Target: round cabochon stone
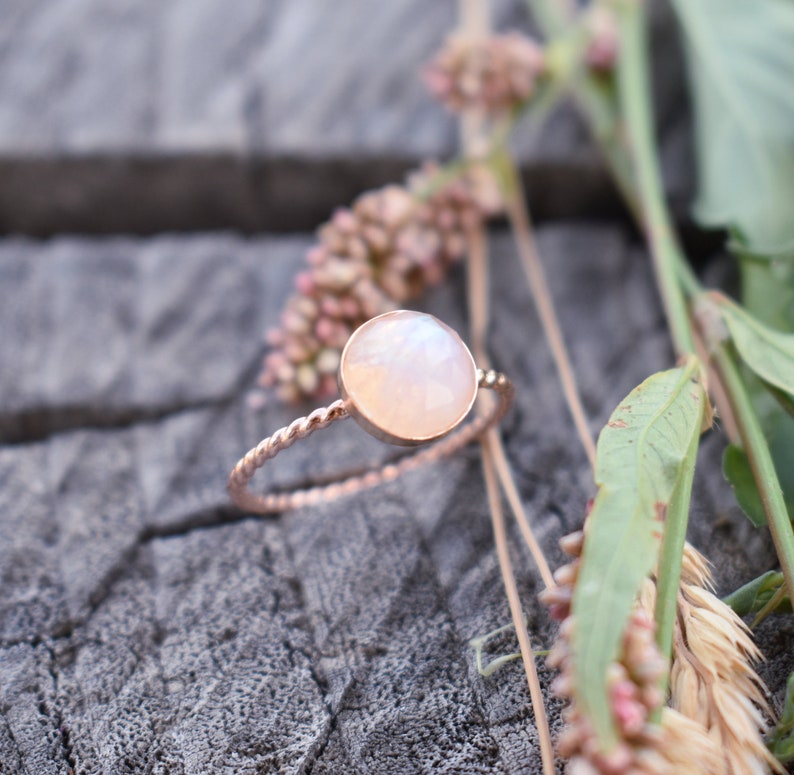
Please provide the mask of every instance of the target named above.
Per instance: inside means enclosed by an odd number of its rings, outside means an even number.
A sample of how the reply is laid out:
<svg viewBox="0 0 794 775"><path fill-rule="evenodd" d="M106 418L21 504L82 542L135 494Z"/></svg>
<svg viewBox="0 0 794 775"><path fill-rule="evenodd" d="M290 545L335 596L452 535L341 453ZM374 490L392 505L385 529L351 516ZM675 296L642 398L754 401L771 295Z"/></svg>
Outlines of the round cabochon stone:
<svg viewBox="0 0 794 775"><path fill-rule="evenodd" d="M353 333L342 354L339 373L340 389L350 412L370 433L393 443L410 445L432 440L448 433L464 419L473 405L477 392L477 370L469 350L455 331L429 314L405 310L385 313L365 323Z"/></svg>

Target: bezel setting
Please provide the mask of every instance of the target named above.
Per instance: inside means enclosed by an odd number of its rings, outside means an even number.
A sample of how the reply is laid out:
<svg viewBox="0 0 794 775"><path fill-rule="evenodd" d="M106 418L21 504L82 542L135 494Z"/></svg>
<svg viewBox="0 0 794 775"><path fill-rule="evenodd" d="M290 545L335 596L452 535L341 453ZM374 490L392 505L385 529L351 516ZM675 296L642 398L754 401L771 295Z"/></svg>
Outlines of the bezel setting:
<svg viewBox="0 0 794 775"><path fill-rule="evenodd" d="M477 368L470 352L460 337L451 327L429 314L404 310L398 310L380 315L366 322L351 335L341 355L338 377L340 391L347 411L368 433L386 442L403 446L415 446L439 439L454 430L468 415L476 399L478 388Z"/></svg>

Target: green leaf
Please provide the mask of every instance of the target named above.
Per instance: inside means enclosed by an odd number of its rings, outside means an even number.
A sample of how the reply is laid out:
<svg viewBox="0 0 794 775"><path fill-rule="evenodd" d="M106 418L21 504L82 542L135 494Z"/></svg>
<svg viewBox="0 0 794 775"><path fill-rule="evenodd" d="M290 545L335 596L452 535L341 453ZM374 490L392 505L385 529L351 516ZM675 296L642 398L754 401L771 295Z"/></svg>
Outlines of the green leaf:
<svg viewBox="0 0 794 775"><path fill-rule="evenodd" d="M746 454L742 448L736 445L729 445L723 455L723 475L733 488L736 499L742 510L756 528L767 524L766 512ZM782 431L780 435L774 430L768 434L770 451L773 456L789 516L794 514L794 478L792 474L792 454L790 426L792 422L786 415L778 417L778 428Z"/></svg>
<svg viewBox="0 0 794 775"><path fill-rule="evenodd" d="M699 437L695 432L691 437L684 464L679 468L679 474L670 501L666 516L662 545L656 572L656 600L654 614L656 625L656 642L663 657L671 661L676 622L678 618L678 606L683 559ZM666 695L669 682L669 673L663 677L659 689ZM661 722L661 707L650 717L653 723ZM709 423L712 416L709 408ZM703 425L701 412L701 430Z"/></svg>
<svg viewBox="0 0 794 775"><path fill-rule="evenodd" d="M764 386L770 394L778 403L779 408L783 410L789 417L794 418L794 396L773 386L768 383L764 382Z"/></svg>
<svg viewBox="0 0 794 775"><path fill-rule="evenodd" d="M618 657L624 628L643 580L657 563L665 516L676 487L695 462L696 443L704 414L705 395L697 380L698 363L693 357L682 367L654 374L628 395L613 414L599 436L595 477L599 488L588 521L588 528L573 603L576 624L572 637L575 697L594 727L603 749L611 749L617 738L608 698L607 666Z"/></svg>
<svg viewBox="0 0 794 775"><path fill-rule="evenodd" d="M783 574L778 571L768 571L739 588L724 598L723 602L730 606L736 614L743 617L759 611L767 605L773 596L780 588L784 582ZM790 601L786 597L786 601L781 601L781 609L787 605L790 611Z"/></svg>
<svg viewBox="0 0 794 775"><path fill-rule="evenodd" d="M714 295L735 347L745 365L761 380L754 388L754 400L761 420L790 516L794 514L794 419L781 406L788 410L793 400L792 393L794 386L794 335L772 329L726 298ZM725 475L734 486L741 507L754 523L758 525L759 514L751 493L756 488L746 483L742 462L734 452L732 458L724 461Z"/></svg>
<svg viewBox="0 0 794 775"><path fill-rule="evenodd" d="M794 255L794 218L790 215L794 196L794 10L792 0L672 0L685 34L695 110L699 192L694 213L701 223L713 226L731 226L744 252L762 256Z"/></svg>
<svg viewBox="0 0 794 775"><path fill-rule="evenodd" d="M724 297L717 297L724 318L735 346L744 363L764 381L785 392L791 392L794 388L794 335L775 330L764 324L740 307Z"/></svg>
<svg viewBox="0 0 794 775"><path fill-rule="evenodd" d="M772 328L787 332L794 332L794 261L786 260L761 260L749 258L739 250L741 285L741 300L744 307L759 320Z"/></svg>
<svg viewBox="0 0 794 775"><path fill-rule="evenodd" d="M769 737L769 746L772 752L781 762L786 763L794 759L794 672L788 678L783 710L779 722Z"/></svg>
<svg viewBox="0 0 794 775"><path fill-rule="evenodd" d="M725 450L723 457L723 473L725 478L733 487L735 496L742 510L755 527L760 527L768 523L763 503L754 479L747 455L741 447L737 445L730 444Z"/></svg>

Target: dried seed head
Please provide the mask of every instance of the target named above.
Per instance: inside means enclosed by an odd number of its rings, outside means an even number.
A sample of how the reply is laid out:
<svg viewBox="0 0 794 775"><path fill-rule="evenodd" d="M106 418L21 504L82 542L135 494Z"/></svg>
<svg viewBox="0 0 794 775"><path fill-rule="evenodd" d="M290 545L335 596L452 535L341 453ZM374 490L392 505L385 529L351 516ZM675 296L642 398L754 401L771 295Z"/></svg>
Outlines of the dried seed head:
<svg viewBox="0 0 794 775"><path fill-rule="evenodd" d="M783 770L765 746L761 732L766 708L760 681L750 664L761 657L742 621L710 591L711 581L706 560L689 545L685 547L670 682L671 708L663 708L660 726L649 723L651 713L665 701L658 685L668 666L655 645L653 616L656 594L655 582L647 578L638 596L636 608L625 630L620 659L610 667L607 678L610 704L621 743L607 754L600 750L592 726L574 702L565 712L566 726L558 745L561 754L570 757L568 772L597 773L636 773L684 775L692 772L693 761L704 775L746 775ZM570 661L570 637L576 621L570 614L570 602L578 574L583 533L568 536L560 543L576 559L555 574L559 586L542 593L554 616L566 615L546 663L562 672L552 685L556 693L572 699L575 695L572 667Z"/></svg>
<svg viewBox="0 0 794 775"><path fill-rule="evenodd" d="M679 615L675 632L671 678L671 705L682 714L700 725L715 742L719 751L719 767L708 772L742 775L784 770L766 747L762 734L765 713L770 712L764 697L763 684L751 665L762 657L752 640L749 630L738 616L710 591L711 579L706 560L688 544L685 549L679 598Z"/></svg>

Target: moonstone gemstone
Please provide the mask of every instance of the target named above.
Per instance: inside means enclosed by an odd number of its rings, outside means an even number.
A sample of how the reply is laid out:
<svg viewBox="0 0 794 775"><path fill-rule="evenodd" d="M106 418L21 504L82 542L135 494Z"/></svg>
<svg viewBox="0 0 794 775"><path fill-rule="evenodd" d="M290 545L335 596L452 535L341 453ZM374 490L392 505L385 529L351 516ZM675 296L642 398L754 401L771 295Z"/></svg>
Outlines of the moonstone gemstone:
<svg viewBox="0 0 794 775"><path fill-rule="evenodd" d="M477 395L477 372L472 356L455 331L431 315L410 311L384 313L359 327L350 338L342 354L339 376L341 390L351 414L370 432L383 439L399 444L416 444L443 436L463 420L470 410Z"/></svg>

